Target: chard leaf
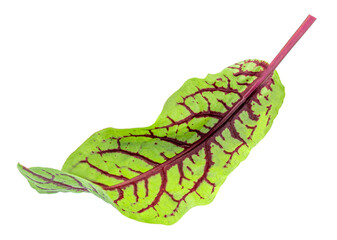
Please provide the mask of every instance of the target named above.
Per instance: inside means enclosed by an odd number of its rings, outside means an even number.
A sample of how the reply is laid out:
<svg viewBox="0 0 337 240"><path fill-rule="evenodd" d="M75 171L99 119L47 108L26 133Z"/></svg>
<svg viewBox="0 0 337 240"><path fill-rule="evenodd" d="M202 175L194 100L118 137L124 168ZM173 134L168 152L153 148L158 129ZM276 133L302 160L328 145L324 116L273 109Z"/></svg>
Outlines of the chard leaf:
<svg viewBox="0 0 337 240"><path fill-rule="evenodd" d="M268 132L282 104L285 95L284 88L275 69L279 63L314 21L313 16L307 19L270 65L265 61L250 59L235 64L216 74L208 74L205 79L195 78L187 80L182 87L169 98L165 104L162 112L154 124L144 128L124 129L106 128L94 134L69 156L61 171L48 168L28 168L18 165L19 170L27 179L32 187L41 193L70 192L90 192L111 204L123 214L135 220L151 223L172 224L176 222L192 207L210 203L227 177L248 155L250 151Z"/></svg>

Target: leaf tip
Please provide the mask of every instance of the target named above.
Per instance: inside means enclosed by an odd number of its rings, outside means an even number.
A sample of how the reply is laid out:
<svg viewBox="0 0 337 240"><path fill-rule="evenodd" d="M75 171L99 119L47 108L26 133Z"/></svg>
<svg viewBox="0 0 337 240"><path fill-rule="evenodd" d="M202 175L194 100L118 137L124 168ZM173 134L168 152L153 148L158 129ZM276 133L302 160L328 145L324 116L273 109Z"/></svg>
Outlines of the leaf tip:
<svg viewBox="0 0 337 240"><path fill-rule="evenodd" d="M17 163L17 169L18 169L20 173L24 175L24 173L22 172L26 171L27 168L19 163Z"/></svg>
<svg viewBox="0 0 337 240"><path fill-rule="evenodd" d="M19 171L23 169L23 166L19 163L17 163L17 167Z"/></svg>

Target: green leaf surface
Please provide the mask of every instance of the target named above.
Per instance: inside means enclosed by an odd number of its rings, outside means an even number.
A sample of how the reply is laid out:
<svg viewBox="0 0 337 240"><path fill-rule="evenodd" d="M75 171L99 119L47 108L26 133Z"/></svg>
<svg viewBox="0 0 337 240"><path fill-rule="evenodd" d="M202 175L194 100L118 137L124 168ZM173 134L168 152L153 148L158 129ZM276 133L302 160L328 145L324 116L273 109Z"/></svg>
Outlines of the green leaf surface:
<svg viewBox="0 0 337 240"><path fill-rule="evenodd" d="M25 168L19 165L19 170L28 180L32 187L41 193L69 192L90 192L110 203L124 215L142 222L169 224L175 223L192 207L210 203L229 174L235 168L247 157L250 151L268 132L282 104L285 95L283 86L276 71L251 93L250 89L268 66L266 62L258 60L247 60L233 65L216 74L209 74L205 79L195 78L190 79L167 100L161 114L153 125L143 128L125 129L107 128L95 133L74 152L67 159L61 171L45 168Z"/></svg>
<svg viewBox="0 0 337 240"><path fill-rule="evenodd" d="M111 203L111 201L107 194L105 190L89 181L77 176L58 170L50 168L34 167L29 169L19 164L17 166L22 175L27 179L32 188L34 188L37 192L42 193L50 194L60 192L70 192L77 193L88 192L92 193L101 198L106 202Z"/></svg>

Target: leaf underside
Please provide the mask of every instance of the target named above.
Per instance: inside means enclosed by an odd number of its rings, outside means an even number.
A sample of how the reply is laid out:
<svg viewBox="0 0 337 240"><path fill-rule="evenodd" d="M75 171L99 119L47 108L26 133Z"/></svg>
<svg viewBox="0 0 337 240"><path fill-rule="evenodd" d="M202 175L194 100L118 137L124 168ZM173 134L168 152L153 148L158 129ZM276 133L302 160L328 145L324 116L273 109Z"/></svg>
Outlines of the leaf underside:
<svg viewBox="0 0 337 240"><path fill-rule="evenodd" d="M268 66L266 62L258 60L247 60L233 65L216 74L209 74L205 79L193 78L186 81L182 87L169 98L165 104L162 112L154 124L146 128L123 129L107 128L95 133L69 156L61 171L48 168L28 168L18 165L20 171L27 179L32 187L41 193L70 192L90 192L110 203L124 215L142 222L166 224L174 224L192 207L210 203L231 171L248 156L249 152L268 132L283 102L284 96L284 88L276 72L253 92L241 106L233 110L254 82Z"/></svg>

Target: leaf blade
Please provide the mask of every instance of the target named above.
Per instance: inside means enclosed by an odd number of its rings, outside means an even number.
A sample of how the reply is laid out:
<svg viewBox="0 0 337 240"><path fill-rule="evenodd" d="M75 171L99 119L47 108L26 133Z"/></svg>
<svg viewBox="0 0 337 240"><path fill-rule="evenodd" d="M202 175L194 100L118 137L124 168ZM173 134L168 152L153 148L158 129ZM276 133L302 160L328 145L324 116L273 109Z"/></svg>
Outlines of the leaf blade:
<svg viewBox="0 0 337 240"><path fill-rule="evenodd" d="M282 103L284 96L284 89L276 72L266 83L262 84L248 102L226 118L231 119L217 126L226 116L249 89L268 66L265 62L256 60L247 60L231 66L218 74L210 74L204 79L190 79L174 94L169 98L162 113L151 127L136 129L107 129L97 133L84 144L84 148L98 149L87 155L83 152L77 150L81 157L86 156L85 161L78 157L75 168L65 164L63 170L77 175L81 174L88 175L84 172L72 172L79 164L89 165L91 173L96 171L98 178L88 180L99 183L107 192L116 207L125 215L136 220L154 223L173 224L192 207L207 204L213 200L217 191L228 175L239 163L245 159L253 146L262 139L269 129ZM136 159L148 165L147 169L142 168L131 169L137 165ZM138 173L129 178L121 169L128 169ZM109 178L120 178L120 176L127 178L112 183L105 179ZM114 159L127 163L130 165L110 164ZM121 157L120 153L127 154L133 161ZM148 192L146 196L139 196L139 191ZM187 101L198 97L199 102ZM107 144L109 138L114 140Z"/></svg>
<svg viewBox="0 0 337 240"><path fill-rule="evenodd" d="M182 88L170 97L166 103L163 111L154 124L148 128L126 129L105 129L92 136L73 153L67 160L62 169L67 172L84 177L90 182L97 180L97 184L109 195L110 202L114 205L125 215L140 221L155 223L172 224L184 215L193 206L206 204L213 200L217 191L228 175L238 164L246 158L250 151L265 135L269 130L283 102L284 95L284 89L275 70L278 65L316 19L310 14L272 62L268 68L261 66L251 69L252 65L257 64L258 60L245 60L246 65L239 63L226 69L222 72L227 80L227 87L222 86L222 93L230 92L239 96L232 104L229 99L219 98L214 99L212 94L203 95L201 88L206 84L212 85L216 91L219 86L215 83L206 82L215 75L211 74L204 79L192 79L187 81ZM39 182L31 177L25 175L33 187L43 184L50 184L54 179L39 175L25 168L18 166L22 173L26 172L45 181ZM195 88L187 89L184 94L182 89L193 81L198 83ZM68 185L61 184L63 189L81 191ZM218 103L222 104L224 109L219 109L213 105ZM164 143L172 146L164 146L165 151L154 151L163 148ZM158 145L158 138L161 146L156 148L150 144ZM104 159L105 153L114 154ZM121 144L121 138L130 138ZM83 185L76 177L75 181L81 186ZM238 79L236 83L232 81L233 77ZM194 94L193 99L185 100ZM116 165L124 162L126 166ZM171 114L164 113L171 109ZM267 103L273 99L272 105ZM216 80L222 81L222 76ZM136 175L130 177L130 172ZM61 186L59 182L53 185ZM132 169L135 165L139 169ZM176 183L170 184L171 180Z"/></svg>

